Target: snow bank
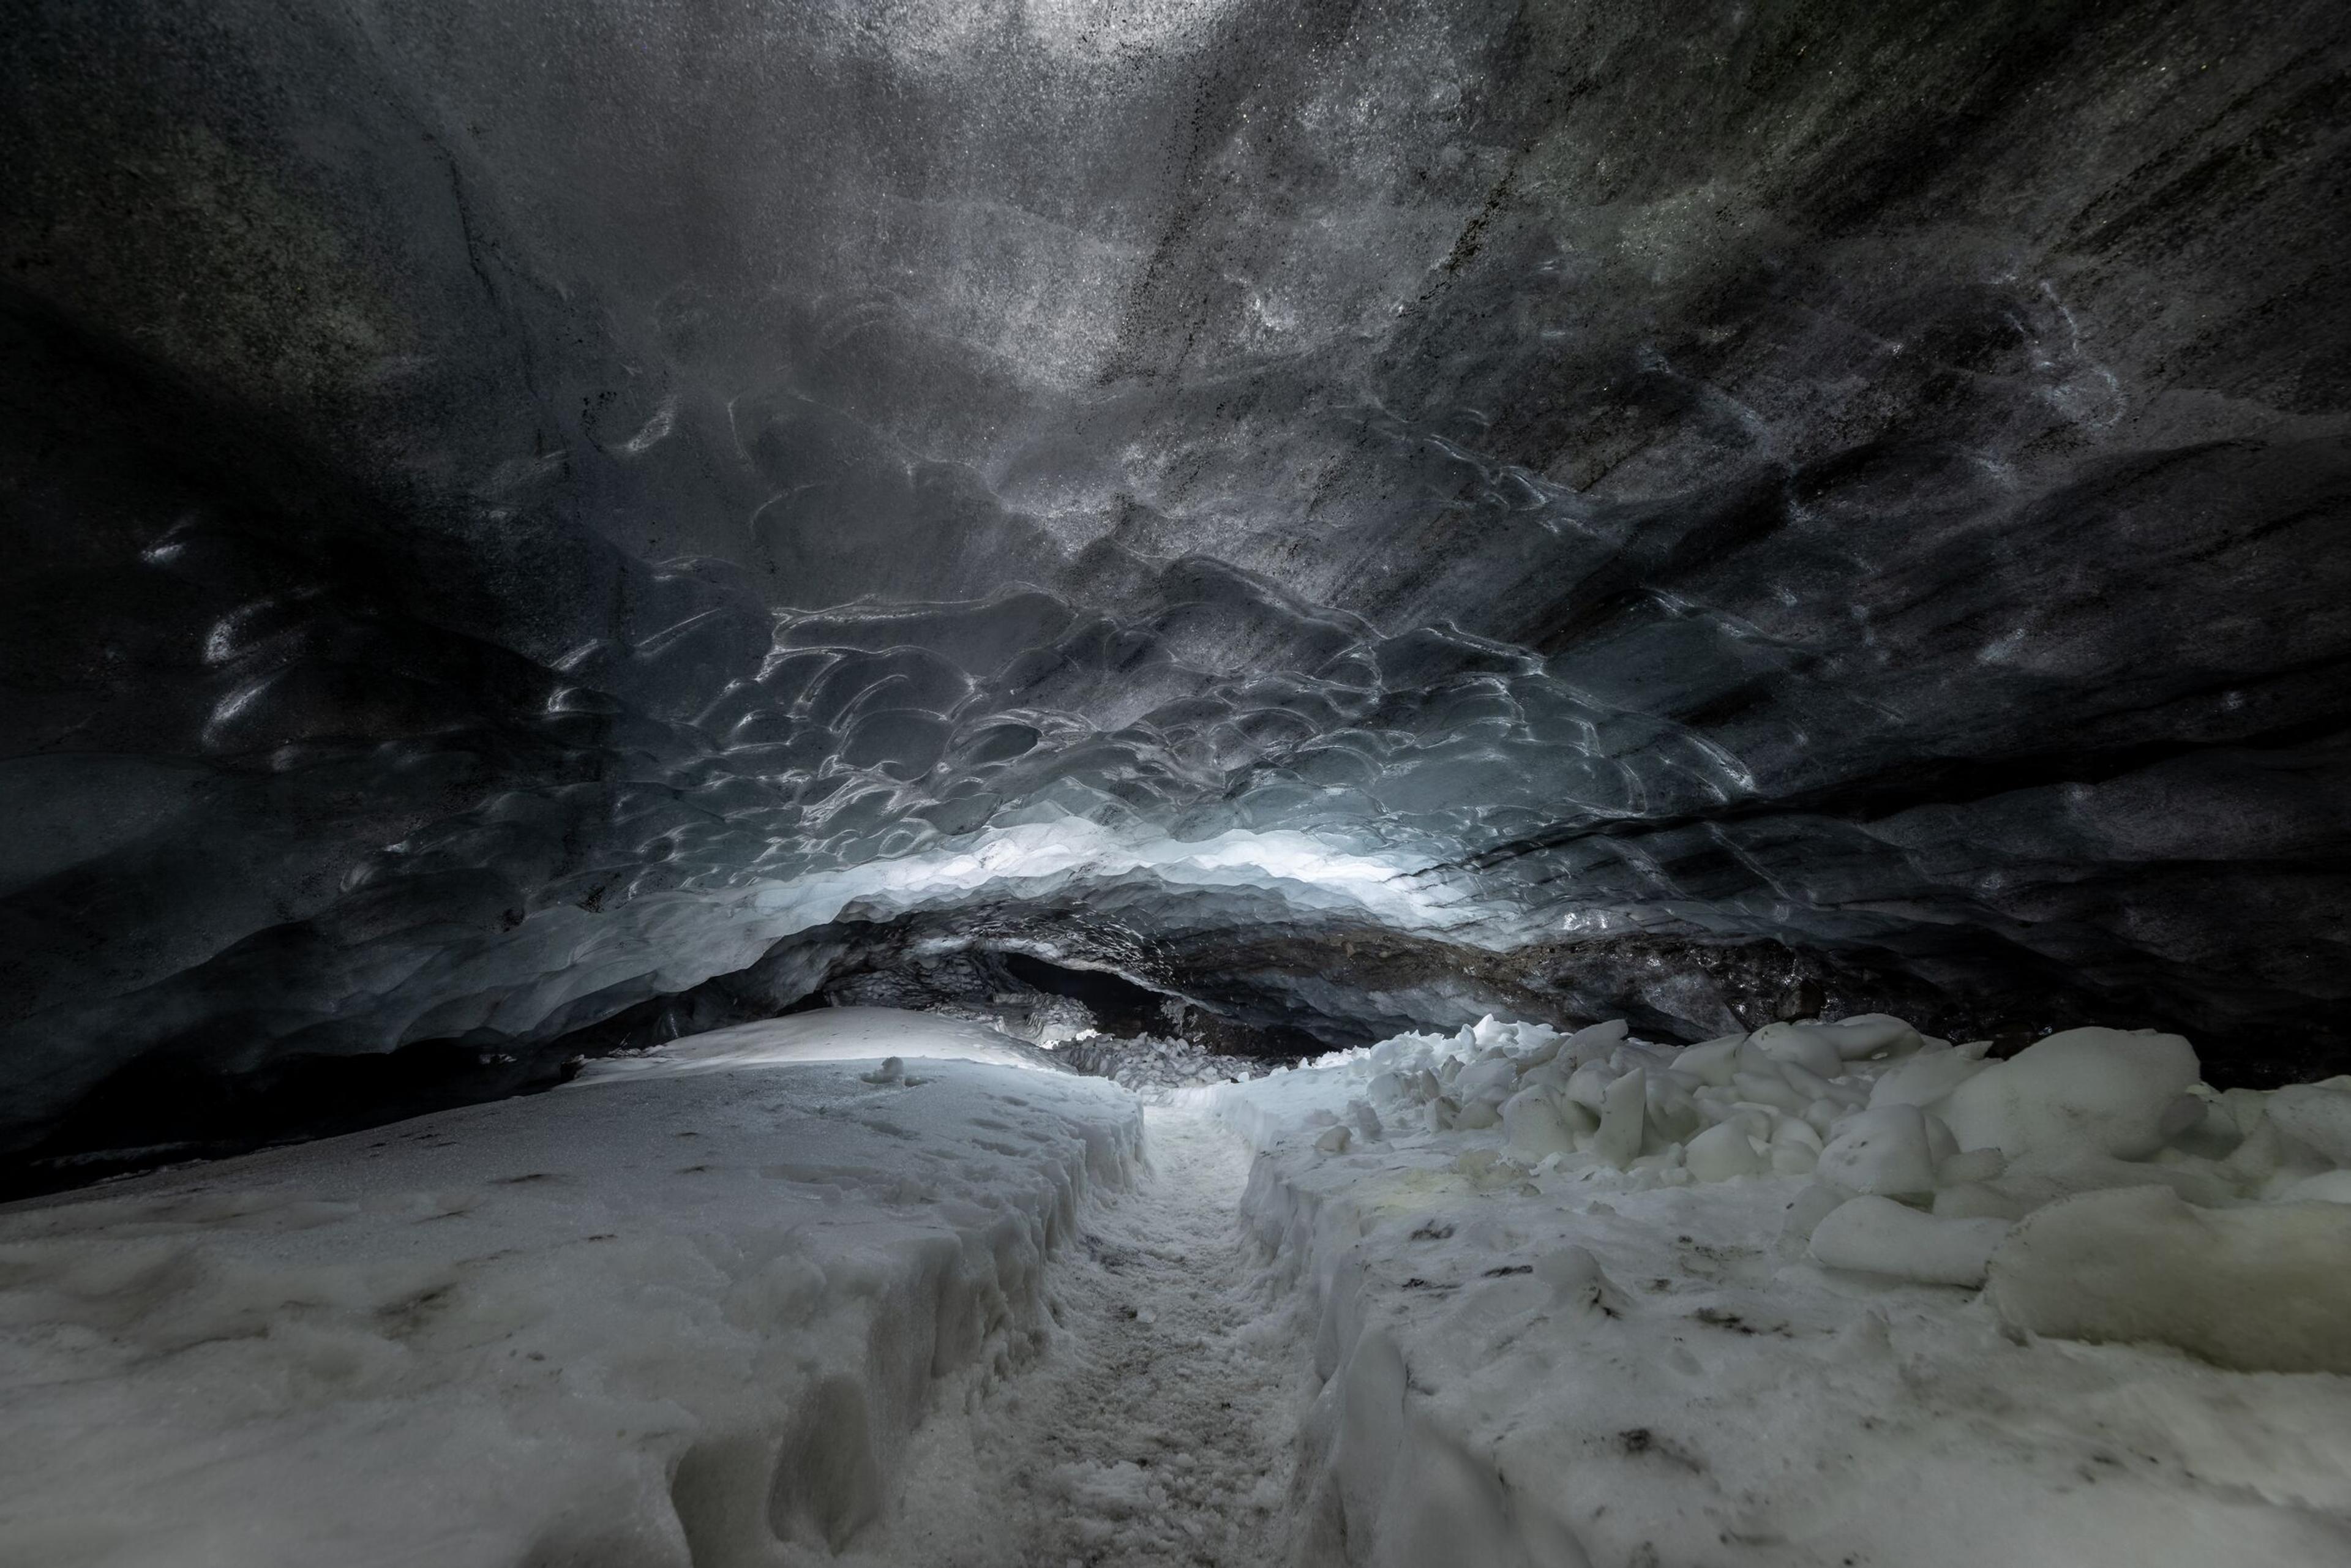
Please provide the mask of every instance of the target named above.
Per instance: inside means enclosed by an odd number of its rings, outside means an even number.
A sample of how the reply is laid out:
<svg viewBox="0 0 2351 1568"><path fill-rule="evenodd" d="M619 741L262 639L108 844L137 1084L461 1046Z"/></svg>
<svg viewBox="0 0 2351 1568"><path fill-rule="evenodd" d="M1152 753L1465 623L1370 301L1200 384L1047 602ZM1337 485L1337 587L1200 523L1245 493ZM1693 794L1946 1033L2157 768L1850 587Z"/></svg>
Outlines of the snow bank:
<svg viewBox="0 0 2351 1568"><path fill-rule="evenodd" d="M9 1207L0 1228L0 1562L116 1568L519 1564L748 1565L820 1560L887 1509L904 1437L927 1408L958 1403L1032 1354L1047 1324L1042 1268L1092 1190L1125 1183L1140 1155L1141 1120L1132 1098L1099 1081L952 1058L986 1043L945 1038L929 1019L864 1010L690 1040L564 1091L429 1116L393 1127ZM892 1075L826 1059L884 1051L916 1064Z"/></svg>
<svg viewBox="0 0 2351 1568"><path fill-rule="evenodd" d="M2351 1210L2328 1201L2351 1084L2220 1094L2198 1082L2193 1051L2178 1037L2087 1029L2049 1038L2006 1062L1879 1019L1782 1026L1679 1050L1633 1040L1620 1023L1573 1034L1489 1019L1452 1036L1409 1035L1250 1083L1191 1092L1261 1152L1245 1209L1280 1279L1308 1291L1321 1318L1301 1488L1310 1564L1896 1562L1911 1568L2001 1562L2119 1562L2184 1568L2337 1563L2351 1552L2351 1383L2331 1375L2252 1380L2233 1368L2338 1369Z"/></svg>
<svg viewBox="0 0 2351 1568"><path fill-rule="evenodd" d="M1061 1073L1073 1071L1052 1053L976 1022L936 1014L887 1008L823 1009L687 1036L652 1051L611 1056L590 1062L577 1081L583 1083L781 1064L877 1060L892 1056L925 1061L960 1061Z"/></svg>

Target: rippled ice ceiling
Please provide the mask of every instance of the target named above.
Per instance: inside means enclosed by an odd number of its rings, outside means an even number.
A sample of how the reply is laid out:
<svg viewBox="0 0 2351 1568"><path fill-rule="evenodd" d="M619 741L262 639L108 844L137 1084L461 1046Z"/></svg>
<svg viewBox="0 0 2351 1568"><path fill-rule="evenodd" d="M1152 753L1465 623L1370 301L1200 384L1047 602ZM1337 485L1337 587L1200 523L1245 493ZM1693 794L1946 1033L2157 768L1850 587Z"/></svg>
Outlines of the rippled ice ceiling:
<svg viewBox="0 0 2351 1568"><path fill-rule="evenodd" d="M1951 995L2187 1028L2212 1058L2304 1065L2344 1051L2351 564L2344 221L2349 21L2337 5L1318 4L1275 0L746 3L52 5L10 0L5 63L5 1068L13 1148L98 1144L120 1086L427 1041L538 1041L747 965L795 931L944 906L1050 949L1058 931L1115 929L1138 965L1175 943L1207 986L1217 944L1284 937L1297 995L1363 932L1575 963L1768 940Z"/></svg>

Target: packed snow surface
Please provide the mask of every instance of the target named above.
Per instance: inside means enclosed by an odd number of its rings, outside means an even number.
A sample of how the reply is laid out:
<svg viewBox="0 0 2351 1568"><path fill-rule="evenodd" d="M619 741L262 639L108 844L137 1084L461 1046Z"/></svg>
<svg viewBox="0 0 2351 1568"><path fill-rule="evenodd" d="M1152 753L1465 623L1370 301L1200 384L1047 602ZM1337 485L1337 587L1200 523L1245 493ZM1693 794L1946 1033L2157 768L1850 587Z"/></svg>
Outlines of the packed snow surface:
<svg viewBox="0 0 2351 1568"><path fill-rule="evenodd" d="M1983 1563L2252 1568L2351 1559L2351 1082L2214 1092L2178 1036L2071 1030L2001 1062L1884 1017L1783 1025L1678 1050L1634 1040L1621 1020L1572 1033L1489 1019L1452 1035L1408 1035L1247 1082L1157 1092L1157 1106L964 1020L858 1008L719 1031L603 1066L569 1089L0 1212L0 1563L52 1565L482 1563L483 1567L1263 1568L1975 1568Z"/></svg>
<svg viewBox="0 0 2351 1568"><path fill-rule="evenodd" d="M897 1070L830 1062L824 1023L789 1019L773 1053L718 1062L696 1046L605 1081L12 1207L0 1228L0 1563L49 1568L360 1568L374 1564L679 1568L820 1561L872 1528L893 1501L906 1438L926 1410L956 1406L1038 1354L1050 1330L1046 1257L1073 1241L1095 1195L1131 1179L1142 1129L1132 1098L1101 1081L955 1059L970 1048L923 1017L831 1019L861 1052L900 1057Z"/></svg>
<svg viewBox="0 0 2351 1568"><path fill-rule="evenodd" d="M1235 1222L1251 1163L1249 1151L1196 1106L1147 1111L1151 1167L1132 1193L1089 1213L1082 1247L1067 1249L1054 1263L1055 1339L1032 1367L958 1413L935 1417L909 1447L904 1515L861 1542L845 1560L872 1568L1171 1568L1279 1563L1287 1561L1297 1414L1312 1389L1303 1299L1286 1290Z"/></svg>

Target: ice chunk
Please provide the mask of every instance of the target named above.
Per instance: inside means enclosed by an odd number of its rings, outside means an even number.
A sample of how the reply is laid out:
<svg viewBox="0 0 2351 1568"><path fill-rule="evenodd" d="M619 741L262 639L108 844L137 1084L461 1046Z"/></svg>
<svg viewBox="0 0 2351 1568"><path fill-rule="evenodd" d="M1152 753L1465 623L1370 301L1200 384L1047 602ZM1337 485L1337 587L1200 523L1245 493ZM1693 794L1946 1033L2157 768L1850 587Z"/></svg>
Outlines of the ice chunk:
<svg viewBox="0 0 2351 1568"><path fill-rule="evenodd" d="M1772 1023L1755 1032L1751 1042L1776 1059L1796 1062L1824 1080L1840 1075L1844 1062L1917 1051L1922 1046L1922 1036L1906 1021L1886 1015L1871 1013L1834 1024Z"/></svg>
<svg viewBox="0 0 2351 1568"><path fill-rule="evenodd" d="M1593 1062L1578 1066L1567 1080L1563 1092L1564 1098L1598 1114L1604 1110L1608 1090L1616 1080L1602 1063Z"/></svg>
<svg viewBox="0 0 2351 1568"><path fill-rule="evenodd" d="M1867 1103L1872 1107L1906 1104L1927 1105L1941 1099L1988 1065L1980 1060L1951 1047L1927 1048L1892 1066L1873 1084Z"/></svg>
<svg viewBox="0 0 2351 1568"><path fill-rule="evenodd" d="M1564 1039L1559 1045L1558 1055L1579 1065L1588 1061L1604 1059L1626 1040L1629 1032L1626 1021L1619 1019L1597 1023L1577 1030Z"/></svg>
<svg viewBox="0 0 2351 1568"><path fill-rule="evenodd" d="M1735 1117L1708 1128L1689 1141L1685 1151L1685 1162L1693 1178L1704 1182L1719 1182L1740 1176L1763 1174L1771 1165L1765 1153L1759 1151L1750 1134L1751 1122L1747 1117Z"/></svg>
<svg viewBox="0 0 2351 1568"><path fill-rule="evenodd" d="M1649 1071L1646 1076L1647 1119L1652 1137L1661 1141L1685 1141L1700 1131L1707 1124L1687 1088L1688 1080L1668 1069Z"/></svg>
<svg viewBox="0 0 2351 1568"><path fill-rule="evenodd" d="M1868 1060L1916 1051L1926 1043L1919 1031L1905 1020L1888 1014L1858 1014L1834 1024L1813 1026L1834 1044L1842 1058L1847 1061Z"/></svg>
<svg viewBox="0 0 2351 1568"><path fill-rule="evenodd" d="M2257 1186L2280 1175L2304 1151L2285 1137L2264 1115L2219 1165L2218 1169L2224 1177L2247 1188Z"/></svg>
<svg viewBox="0 0 2351 1568"><path fill-rule="evenodd" d="M2333 1202L2284 1203L2212 1211L2192 1207L2166 1186L2142 1186L2083 1194L2043 1207L2022 1221L1993 1257L1988 1296L2006 1324L2032 1333L2096 1342L2152 1342L2172 1345L2223 1366L2244 1371L2351 1373L2351 1208Z"/></svg>
<svg viewBox="0 0 2351 1568"><path fill-rule="evenodd" d="M1637 1070L1618 1079L1605 1092L1599 1128L1585 1142L1586 1151L1621 1170L1639 1155L1646 1130L1646 1072Z"/></svg>
<svg viewBox="0 0 2351 1568"><path fill-rule="evenodd" d="M1473 1099L1489 1100L1498 1104L1511 1092L1518 1072L1517 1065L1506 1058L1498 1058L1465 1068L1455 1082L1454 1092L1465 1103Z"/></svg>
<svg viewBox="0 0 2351 1568"><path fill-rule="evenodd" d="M1807 1103L1816 1099L1827 1099L1840 1103L1848 1099L1864 1100L1831 1079L1822 1077L1793 1061L1781 1061L1774 1065L1777 1076Z"/></svg>
<svg viewBox="0 0 2351 1568"><path fill-rule="evenodd" d="M2011 1228L2001 1219L1937 1218L1883 1197L1862 1196L1843 1204L1820 1221L1810 1238L1810 1252L1818 1262L1831 1267L1884 1275L1917 1282L1971 1287L1983 1284L1989 1260Z"/></svg>
<svg viewBox="0 0 2351 1568"><path fill-rule="evenodd" d="M1811 1174L1816 1169L1824 1142L1809 1122L1800 1117L1782 1115L1774 1119L1768 1154L1773 1172L1780 1175L1797 1176Z"/></svg>
<svg viewBox="0 0 2351 1568"><path fill-rule="evenodd" d="M1516 1051L1522 1071L1550 1062L1557 1057L1564 1045L1567 1038L1541 1024L1521 1024L1519 1029Z"/></svg>
<svg viewBox="0 0 2351 1568"><path fill-rule="evenodd" d="M1538 1087L1520 1092L1504 1103L1500 1112L1508 1145L1513 1153L1536 1161L1547 1155L1574 1153L1576 1130L1567 1125L1551 1094Z"/></svg>
<svg viewBox="0 0 2351 1568"><path fill-rule="evenodd" d="M1951 1155L1938 1161L1935 1172L1935 1182L1938 1187L1990 1181L2001 1175L2006 1166L2006 1158L1997 1148L1983 1148Z"/></svg>
<svg viewBox="0 0 2351 1568"><path fill-rule="evenodd" d="M2266 1117L2280 1132L2314 1151L2338 1167L2351 1166L2351 1092L2328 1085L2308 1084L2281 1088L2266 1096Z"/></svg>
<svg viewBox="0 0 2351 1568"><path fill-rule="evenodd" d="M1817 1182L1803 1188L1789 1205L1777 1244L1782 1256L1797 1256L1805 1252L1813 1231L1826 1217L1850 1200L1850 1196L1836 1188Z"/></svg>
<svg viewBox="0 0 2351 1568"><path fill-rule="evenodd" d="M2085 1027L2054 1035L1961 1082L1936 1107L1964 1149L1997 1147L2009 1155L2085 1149L2124 1159L2142 1159L2160 1148L2166 1114L2199 1075L2199 1061L2186 1039L2174 1035Z"/></svg>
<svg viewBox="0 0 2351 1568"><path fill-rule="evenodd" d="M2195 1086L2185 1103L2197 1106L2199 1113L2195 1122L2172 1138L2170 1146L2187 1155L2216 1160L2226 1159L2242 1142L2245 1135L2225 1097L2214 1093L2205 1085Z"/></svg>
<svg viewBox="0 0 2351 1568"><path fill-rule="evenodd" d="M1732 1035L1719 1038L1687 1047L1674 1059L1673 1068L1696 1077L1703 1083L1718 1087L1729 1087L1736 1067L1738 1049L1747 1038L1743 1035Z"/></svg>
<svg viewBox="0 0 2351 1568"><path fill-rule="evenodd" d="M1794 1144L1806 1148L1817 1155L1823 1148L1825 1140L1806 1117L1791 1114L1776 1114L1771 1117L1771 1141L1782 1144Z"/></svg>
<svg viewBox="0 0 2351 1568"><path fill-rule="evenodd" d="M2351 1204L2351 1170L2337 1170L2319 1174L2293 1182L2278 1196L2281 1201L2318 1201Z"/></svg>
<svg viewBox="0 0 2351 1568"><path fill-rule="evenodd" d="M2022 1218L2031 1208L2031 1203L1979 1182L1958 1182L1938 1186L1930 1210L1936 1217L1946 1218L1994 1218L2011 1221Z"/></svg>
<svg viewBox="0 0 2351 1568"><path fill-rule="evenodd" d="M1750 1038L1752 1044L1774 1060L1792 1061L1823 1079L1834 1078L1843 1071L1844 1057L1837 1045L1823 1029L1775 1022L1758 1030Z"/></svg>
<svg viewBox="0 0 2351 1568"><path fill-rule="evenodd" d="M1775 1067L1765 1071L1740 1071L1733 1074L1732 1088L1740 1099L1801 1114L1814 1098L1794 1088Z"/></svg>

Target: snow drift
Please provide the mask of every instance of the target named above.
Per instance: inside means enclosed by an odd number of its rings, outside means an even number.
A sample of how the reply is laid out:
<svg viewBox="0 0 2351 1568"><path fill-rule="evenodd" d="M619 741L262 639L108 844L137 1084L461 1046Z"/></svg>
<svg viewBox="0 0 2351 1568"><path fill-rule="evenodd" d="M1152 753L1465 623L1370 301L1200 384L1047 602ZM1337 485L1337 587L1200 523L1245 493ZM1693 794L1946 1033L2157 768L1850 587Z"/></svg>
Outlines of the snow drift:
<svg viewBox="0 0 2351 1568"><path fill-rule="evenodd" d="M904 1442L926 1412L960 1404L1034 1356L1046 1331L1045 1270L1095 1194L1124 1185L1142 1149L1132 1100L1102 1082L956 1059L963 1039L927 1057L934 1021L906 1016L890 1046L916 1068L891 1078L820 1061L646 1062L611 1080L8 1208L0 1228L0 1559L47 1567L260 1568L329 1563L745 1565L829 1557L893 1506ZM862 1050L877 1019L847 1019Z"/></svg>

